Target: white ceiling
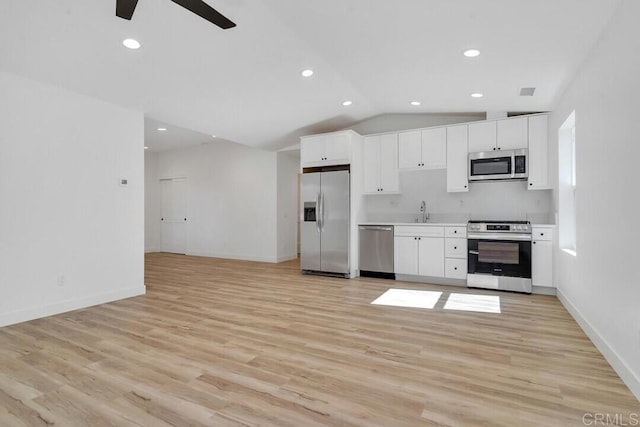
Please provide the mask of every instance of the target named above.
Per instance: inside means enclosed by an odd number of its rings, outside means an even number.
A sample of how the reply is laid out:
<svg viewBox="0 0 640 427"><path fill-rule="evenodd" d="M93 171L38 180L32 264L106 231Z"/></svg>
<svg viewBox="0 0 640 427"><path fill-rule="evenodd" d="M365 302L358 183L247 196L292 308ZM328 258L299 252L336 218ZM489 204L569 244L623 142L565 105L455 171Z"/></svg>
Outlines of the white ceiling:
<svg viewBox="0 0 640 427"><path fill-rule="evenodd" d="M390 1L354 0L206 0L214 7L237 23L238 27L223 31L168 0L141 0L131 22L115 17L115 0L1 0L0 5L0 68L143 111L148 118L252 146L278 148L294 144L299 135L338 129L377 114L396 113L508 111L539 111L552 109L553 101L585 59L620 0L412 0ZM125 37L137 38L143 45L137 52L126 49L120 43ZM480 58L466 59L461 52L472 47L482 51ZM520 87L537 87L535 97L518 97ZM304 80L299 72L306 67L315 69L314 77ZM476 90L485 93L484 99L472 99L468 95ZM420 108L408 105L413 99L422 101ZM344 108L340 103L348 98L354 105Z"/></svg>

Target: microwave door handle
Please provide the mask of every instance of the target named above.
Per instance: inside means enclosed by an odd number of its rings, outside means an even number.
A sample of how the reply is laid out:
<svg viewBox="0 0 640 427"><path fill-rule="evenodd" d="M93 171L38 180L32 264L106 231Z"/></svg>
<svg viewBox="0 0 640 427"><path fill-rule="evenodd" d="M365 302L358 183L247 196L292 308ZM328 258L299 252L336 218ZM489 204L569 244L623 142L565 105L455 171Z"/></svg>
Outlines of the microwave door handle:
<svg viewBox="0 0 640 427"><path fill-rule="evenodd" d="M512 152L511 155L511 178L515 178L516 170L515 152Z"/></svg>
<svg viewBox="0 0 640 427"><path fill-rule="evenodd" d="M470 253L468 254L479 255L479 251L471 250L467 251Z"/></svg>

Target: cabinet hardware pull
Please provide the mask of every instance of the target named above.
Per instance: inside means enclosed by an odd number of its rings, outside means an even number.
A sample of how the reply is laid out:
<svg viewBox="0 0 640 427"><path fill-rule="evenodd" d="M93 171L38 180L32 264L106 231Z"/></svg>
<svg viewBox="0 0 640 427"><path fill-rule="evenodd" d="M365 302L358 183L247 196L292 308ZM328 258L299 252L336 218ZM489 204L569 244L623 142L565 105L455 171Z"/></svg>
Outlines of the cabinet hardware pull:
<svg viewBox="0 0 640 427"><path fill-rule="evenodd" d="M541 233L541 236L544 236L544 233Z"/></svg>
<svg viewBox="0 0 640 427"><path fill-rule="evenodd" d="M533 243L534 244L536 244L535 240Z"/></svg>
<svg viewBox="0 0 640 427"><path fill-rule="evenodd" d="M457 250L457 246L454 246L454 249Z"/></svg>
<svg viewBox="0 0 640 427"><path fill-rule="evenodd" d="M457 267L454 267L454 270L457 270Z"/></svg>

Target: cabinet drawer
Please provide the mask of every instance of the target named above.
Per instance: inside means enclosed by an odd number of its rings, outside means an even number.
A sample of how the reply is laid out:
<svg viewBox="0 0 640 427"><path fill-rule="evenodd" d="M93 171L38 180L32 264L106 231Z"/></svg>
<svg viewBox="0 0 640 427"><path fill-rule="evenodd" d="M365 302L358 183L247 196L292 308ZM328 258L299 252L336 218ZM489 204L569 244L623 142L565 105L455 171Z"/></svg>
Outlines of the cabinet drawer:
<svg viewBox="0 0 640 427"><path fill-rule="evenodd" d="M464 225L459 227L446 227L445 230L445 237L466 238L467 236L466 231L467 233L467 229Z"/></svg>
<svg viewBox="0 0 640 427"><path fill-rule="evenodd" d="M444 227L423 225L416 226L394 226L394 236L426 237L444 237Z"/></svg>
<svg viewBox="0 0 640 427"><path fill-rule="evenodd" d="M551 228L541 228L535 227L533 228L532 229L532 239L535 240L552 240L553 238L553 229Z"/></svg>
<svg viewBox="0 0 640 427"><path fill-rule="evenodd" d="M463 238L445 238L445 257L450 258L467 258L467 240Z"/></svg>
<svg viewBox="0 0 640 427"><path fill-rule="evenodd" d="M462 279L466 279L467 273L467 259L461 259L445 258L445 278Z"/></svg>

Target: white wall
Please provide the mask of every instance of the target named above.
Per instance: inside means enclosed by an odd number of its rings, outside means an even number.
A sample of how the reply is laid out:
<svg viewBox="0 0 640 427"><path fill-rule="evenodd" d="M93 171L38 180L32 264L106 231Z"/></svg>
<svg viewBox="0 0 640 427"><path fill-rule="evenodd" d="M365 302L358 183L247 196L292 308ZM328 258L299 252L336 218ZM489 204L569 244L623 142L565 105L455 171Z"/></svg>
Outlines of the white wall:
<svg viewBox="0 0 640 427"><path fill-rule="evenodd" d="M298 249L298 192L298 175L300 167L300 151L282 151L277 153L277 258L279 262L296 258Z"/></svg>
<svg viewBox="0 0 640 427"><path fill-rule="evenodd" d="M573 109L576 113L577 209L577 257L572 256L555 248L555 258L559 296L635 395L640 399L640 271L638 267L638 243L640 235L636 227L640 205L638 183L636 178L638 157L640 158L640 126L637 117L640 107L640 28L637 24L637 18L640 14L640 1L626 0L613 17L606 30L577 75L554 107L550 122L553 149L557 152L557 130Z"/></svg>
<svg viewBox="0 0 640 427"><path fill-rule="evenodd" d="M379 133L400 131L405 130L469 122L481 120L485 120L486 113L425 113L423 114L385 114L373 117L348 127L362 135L367 135Z"/></svg>
<svg viewBox="0 0 640 427"><path fill-rule="evenodd" d="M470 183L469 193L447 193L446 188L446 169L434 170L400 172L400 195L373 195L365 196L365 210L369 221L382 221L411 222L421 215L419 209L422 200L426 201L427 209L433 220L465 222L469 219L506 219L529 220L533 222L548 222L552 207L551 190L530 191L526 189L526 181L502 182L486 182Z"/></svg>
<svg viewBox="0 0 640 427"><path fill-rule="evenodd" d="M160 251L160 190L157 168L157 153L145 151L144 157L145 167L145 252L156 252Z"/></svg>
<svg viewBox="0 0 640 427"><path fill-rule="evenodd" d="M187 177L188 186L187 203L188 221L187 230L187 254L205 256L273 262L277 261L277 154L228 142L218 141L209 144L171 151L163 151L156 154L156 177L147 176L147 181L158 187L160 178ZM158 209L156 212L147 212L147 218L160 218L159 190L148 189L147 194L155 193L156 200L148 200L148 210Z"/></svg>
<svg viewBox="0 0 640 427"><path fill-rule="evenodd" d="M0 250L0 326L128 297L144 293L143 226L144 175L143 170L143 114L122 108L51 86L0 71ZM128 178L129 187L119 187L119 178Z"/></svg>

